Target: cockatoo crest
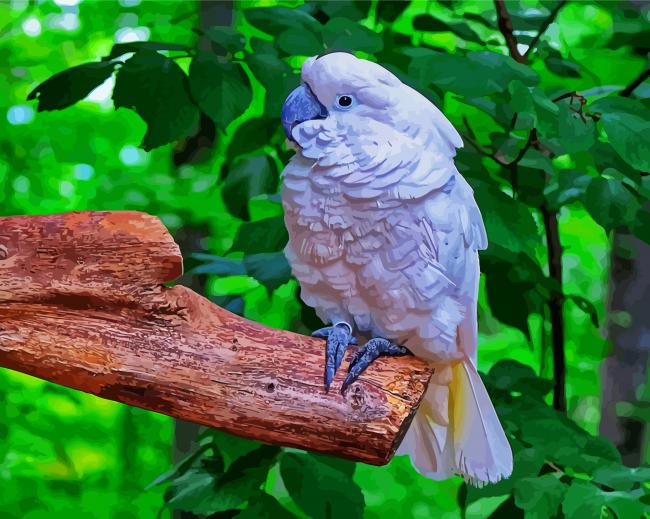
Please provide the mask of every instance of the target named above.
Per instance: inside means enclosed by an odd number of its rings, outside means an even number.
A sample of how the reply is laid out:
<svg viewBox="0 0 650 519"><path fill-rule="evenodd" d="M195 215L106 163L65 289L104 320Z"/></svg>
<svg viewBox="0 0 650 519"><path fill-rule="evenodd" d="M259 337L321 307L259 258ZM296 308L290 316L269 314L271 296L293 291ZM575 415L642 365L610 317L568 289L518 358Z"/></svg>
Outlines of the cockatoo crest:
<svg viewBox="0 0 650 519"><path fill-rule="evenodd" d="M370 121L376 122L370 128L374 136L389 138L396 131L409 139L434 145L447 156L455 156L455 149L462 146L462 140L455 129L437 107L421 94L403 83L393 74L378 64L358 58L350 54L338 52L318 58L309 58L302 66L302 79L310 88L320 103L327 109L328 115L325 119L343 130L364 131L364 127ZM351 98L351 104L343 107L341 102L344 97Z"/></svg>

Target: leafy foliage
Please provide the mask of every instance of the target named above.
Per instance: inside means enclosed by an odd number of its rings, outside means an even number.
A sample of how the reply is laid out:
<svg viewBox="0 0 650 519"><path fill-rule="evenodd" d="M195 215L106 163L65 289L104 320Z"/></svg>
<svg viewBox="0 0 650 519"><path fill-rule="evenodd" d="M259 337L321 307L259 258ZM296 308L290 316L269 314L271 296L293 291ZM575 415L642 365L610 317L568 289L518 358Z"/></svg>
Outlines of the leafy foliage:
<svg viewBox="0 0 650 519"><path fill-rule="evenodd" d="M70 110L40 115L32 125L12 126L14 142L0 163L5 213L111 208L141 209L160 215L172 230L195 225L210 229L204 252L193 255L192 274L208 276L208 296L232 310L272 325L306 332L315 326L315 316L297 300L297 290L282 250L287 240L277 196L280 166L290 157L277 117L287 93L299 83L299 67L304 57L342 46L381 63L436 103L461 132L466 146L457 156L457 166L473 186L487 226L491 246L481 254L485 290L480 303L482 368L491 368L485 378L515 450L515 473L511 479L482 489L468 488L461 481L433 482L418 477L401 457L384 470L265 446L212 431L204 434L199 451L156 480L152 493L165 484L166 507L217 517L356 517L475 515L498 517L639 517L648 511L648 468L628 469L610 444L591 434L597 428L597 368L606 349L596 327L604 313L602 273L607 231L626 228L650 243L647 203L650 193L648 87L642 84L628 98L620 95L647 65L647 8L595 1L564 4L521 64L510 57L491 2L307 2L301 6L241 4L233 25L196 30L198 12L183 3L142 3L140 7L79 5L88 41L112 36L132 15L151 32L151 41L122 41L108 48L101 42L90 50L75 50L72 69L61 52L49 50L47 71L35 66L30 81L44 81L28 92L21 69L45 58L25 35L11 49L32 49L11 65L12 104L36 98L38 111ZM570 420L547 405L554 382L548 380L548 300L559 293L565 302ZM196 132L201 112L218 128L214 154L207 162L172 168L167 143L183 143ZM516 1L506 2L520 44L529 46L557 4ZM31 418L38 398L32 398L13 416L0 405L1 422L46 439L53 429L80 435L48 408L47 429ZM543 211L559 214L565 273L562 285L548 274ZM84 103L73 106L116 72L113 106L129 108L113 114ZM57 437L38 447L66 466ZM147 125L141 151L135 148L143 129L138 117ZM0 437L17 441L3 424ZM8 384L7 394L20 394L19 385ZM43 21L52 13L38 4ZM69 43L58 35L53 48ZM147 500L131 489L122 493ZM11 458L0 465L2 477Z"/></svg>

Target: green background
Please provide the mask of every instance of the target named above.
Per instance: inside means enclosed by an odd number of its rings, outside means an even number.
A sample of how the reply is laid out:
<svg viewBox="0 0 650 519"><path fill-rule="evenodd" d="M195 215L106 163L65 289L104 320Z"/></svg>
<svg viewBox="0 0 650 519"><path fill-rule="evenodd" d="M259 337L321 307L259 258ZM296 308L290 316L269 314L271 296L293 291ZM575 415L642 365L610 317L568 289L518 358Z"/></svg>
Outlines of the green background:
<svg viewBox="0 0 650 519"><path fill-rule="evenodd" d="M286 11L250 10L277 2L235 3L233 29L207 33L198 2L13 2L0 4L0 113L0 209L3 215L55 213L76 210L138 210L158 215L189 253L202 252L210 256L188 257L201 289L217 303L270 326L308 332L315 321L298 300L298 287L278 254L284 235L279 231L278 172L289 157L278 122L279 109L304 58L327 48L348 47L385 65L430 97L481 151L467 142L458 157L459 169L473 184L487 223L491 247L485 255L480 304L479 369L487 374L501 359L516 359L491 370L488 383L515 447L518 471L506 485L469 492L460 478L438 483L419 477L402 457L381 468L265 448L216 433L204 433L202 455L170 475L171 484L144 488L170 467L174 428L172 419L89 396L6 370L0 370L0 517L153 517L174 507L216 517L489 517L574 517L636 517L647 512L648 471L625 469L610 444L594 438L600 419L600 363L611 349L603 334L611 231L629 229L647 241L647 213L650 123L647 115L650 86L642 83L623 107L617 94L647 67L649 10L623 2L570 2L562 7L526 65L518 65L508 54L491 1L387 3L383 2L285 3ZM559 211L564 293L585 298L564 304L568 422L550 410L553 371L549 319L544 301L555 288L547 277L544 225L538 209L543 203ZM123 50L139 50L132 59L155 71L161 55L174 57L161 80L146 83L131 60L118 71L115 105L137 107L113 109L114 77L77 103L100 79L83 90L88 71L42 87L38 101L26 101L33 89L59 71L108 56L124 61ZM529 43L557 3L520 0L506 3L521 43ZM200 157L182 161L184 138L194 130L200 110L216 122L214 144ZM188 46L155 54L138 46L111 53L114 44L146 40ZM506 171L497 162L511 162L523 150L515 196ZM524 145L534 124L554 157ZM576 112L578 99L552 102L557 96L578 90L587 100L584 123ZM243 258L270 253L268 270L255 268ZM194 56L199 39L214 41L208 53ZM507 128L514 112L520 113L517 125ZM264 235L261 245L250 236Z"/></svg>

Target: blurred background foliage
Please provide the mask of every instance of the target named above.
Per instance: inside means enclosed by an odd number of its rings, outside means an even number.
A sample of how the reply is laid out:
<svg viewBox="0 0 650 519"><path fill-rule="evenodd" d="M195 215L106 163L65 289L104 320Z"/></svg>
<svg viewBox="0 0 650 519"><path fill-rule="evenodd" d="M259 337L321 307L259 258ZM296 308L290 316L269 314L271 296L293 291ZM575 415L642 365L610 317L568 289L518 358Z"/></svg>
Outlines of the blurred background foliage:
<svg viewBox="0 0 650 519"><path fill-rule="evenodd" d="M176 237L187 259L184 282L232 311L272 326L307 333L319 324L298 299L299 292L281 252L286 239L278 193L281 167L290 157L278 119L283 99L299 81L299 67L306 57L330 48L346 48L384 65L435 102L462 133L466 145L457 158L458 167L474 187L492 242L482 256L479 363L515 450L515 473L510 480L481 489L469 488L458 478L438 483L419 477L402 456L381 468L262 445L102 400L5 370L0 371L0 517L255 517L628 518L648 516L650 471L647 432L649 387L647 383L649 300L650 86L647 81L650 44L650 5L637 0L599 1L279 2L57 1L14 0L0 4L2 139L0 143L0 207L3 215L127 209L157 214Z"/></svg>

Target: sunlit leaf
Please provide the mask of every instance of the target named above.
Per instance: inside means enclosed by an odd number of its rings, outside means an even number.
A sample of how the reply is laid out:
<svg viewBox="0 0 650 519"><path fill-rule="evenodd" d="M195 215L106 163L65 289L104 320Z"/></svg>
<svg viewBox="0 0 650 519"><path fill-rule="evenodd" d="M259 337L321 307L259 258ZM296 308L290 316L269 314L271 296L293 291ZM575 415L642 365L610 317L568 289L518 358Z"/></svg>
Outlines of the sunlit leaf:
<svg viewBox="0 0 650 519"><path fill-rule="evenodd" d="M118 43L113 46L109 55L103 58L103 60L110 60L128 53L144 51L152 52L169 50L190 52L194 49L186 45L174 43L170 43L149 41L137 41L135 42Z"/></svg>
<svg viewBox="0 0 650 519"><path fill-rule="evenodd" d="M38 99L37 111L60 110L70 106L87 96L90 92L103 83L113 74L116 64L108 62L98 62L94 63L88 63L70 68L56 74L37 86L27 97L28 100Z"/></svg>
<svg viewBox="0 0 650 519"><path fill-rule="evenodd" d="M594 304L589 301L582 296L574 295L568 295L567 298L575 303L578 308L579 308L589 316L592 323L597 328L599 325L598 315Z"/></svg>

